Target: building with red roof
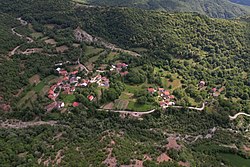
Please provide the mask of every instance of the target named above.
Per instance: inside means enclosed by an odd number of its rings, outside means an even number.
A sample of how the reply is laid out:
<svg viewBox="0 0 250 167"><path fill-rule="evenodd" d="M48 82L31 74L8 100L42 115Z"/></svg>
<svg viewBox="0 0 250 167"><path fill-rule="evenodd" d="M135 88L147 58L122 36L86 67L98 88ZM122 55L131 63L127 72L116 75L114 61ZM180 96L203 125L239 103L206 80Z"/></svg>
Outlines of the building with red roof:
<svg viewBox="0 0 250 167"><path fill-rule="evenodd" d="M164 92L164 88L159 88L157 89L161 92Z"/></svg>
<svg viewBox="0 0 250 167"><path fill-rule="evenodd" d="M78 70L74 70L76 71L71 72L71 74L76 75L78 72Z"/></svg>
<svg viewBox="0 0 250 167"><path fill-rule="evenodd" d="M79 103L77 102L73 102L72 106L74 107L78 107L79 105Z"/></svg>
<svg viewBox="0 0 250 167"><path fill-rule="evenodd" d="M59 73L60 75L65 76L69 73L65 70L60 70Z"/></svg>
<svg viewBox="0 0 250 167"><path fill-rule="evenodd" d="M153 93L156 91L154 88L148 88L148 92L152 94Z"/></svg>
<svg viewBox="0 0 250 167"><path fill-rule="evenodd" d="M166 90L164 93L165 96L170 96L170 91Z"/></svg>
<svg viewBox="0 0 250 167"><path fill-rule="evenodd" d="M93 95L89 95L87 98L90 100L88 101L93 101L94 97Z"/></svg>
<svg viewBox="0 0 250 167"><path fill-rule="evenodd" d="M217 88L212 88L212 92L216 92L217 90Z"/></svg>

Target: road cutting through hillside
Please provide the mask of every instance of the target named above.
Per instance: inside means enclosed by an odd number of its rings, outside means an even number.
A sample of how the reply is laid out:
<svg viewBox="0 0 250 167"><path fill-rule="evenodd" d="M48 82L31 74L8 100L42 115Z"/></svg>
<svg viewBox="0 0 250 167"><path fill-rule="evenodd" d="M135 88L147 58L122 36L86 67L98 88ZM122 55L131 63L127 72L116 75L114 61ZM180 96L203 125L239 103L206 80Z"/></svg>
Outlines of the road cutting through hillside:
<svg viewBox="0 0 250 167"><path fill-rule="evenodd" d="M244 113L245 112L240 112L238 113L233 116L229 116L230 120L234 120L235 119L239 116L242 115L249 117L250 117L250 114Z"/></svg>
<svg viewBox="0 0 250 167"><path fill-rule="evenodd" d="M100 111L106 111L123 114L129 114L136 117L141 117L139 116L150 114L156 111L156 109L153 109L149 111L143 112L128 111L120 110L113 110L97 109ZM202 111L205 109L205 103L203 103L201 108L194 107L190 107L176 106L169 106L166 108L176 108L181 109L185 108L193 110Z"/></svg>

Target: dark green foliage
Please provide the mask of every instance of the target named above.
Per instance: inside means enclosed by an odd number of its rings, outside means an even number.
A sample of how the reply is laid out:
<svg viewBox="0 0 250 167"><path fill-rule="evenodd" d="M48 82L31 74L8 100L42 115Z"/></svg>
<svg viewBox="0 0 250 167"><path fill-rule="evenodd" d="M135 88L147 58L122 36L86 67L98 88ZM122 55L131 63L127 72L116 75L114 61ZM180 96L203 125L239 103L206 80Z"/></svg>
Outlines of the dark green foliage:
<svg viewBox="0 0 250 167"><path fill-rule="evenodd" d="M187 1L179 0L141 0L137 1L131 0L87 0L87 3L108 6L121 6L134 7L146 9L163 10L177 12L175 11L188 12L197 12L203 14L207 14L208 16L222 18L230 18L244 15L248 13L249 13L250 9L246 7L231 3L227 0L191 0ZM234 0L230 0L232 1L241 4L245 5L249 5L249 1L248 3L247 0L240 0L242 1Z"/></svg>

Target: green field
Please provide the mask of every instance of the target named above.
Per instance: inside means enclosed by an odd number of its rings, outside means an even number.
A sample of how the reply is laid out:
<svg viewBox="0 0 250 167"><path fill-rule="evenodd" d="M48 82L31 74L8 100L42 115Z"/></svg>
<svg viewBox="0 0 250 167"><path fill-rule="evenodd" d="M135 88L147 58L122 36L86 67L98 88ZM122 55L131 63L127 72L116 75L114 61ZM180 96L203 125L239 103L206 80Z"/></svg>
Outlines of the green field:
<svg viewBox="0 0 250 167"><path fill-rule="evenodd" d="M35 101L37 97L36 94L36 92L32 90L33 91L29 91L23 98L21 98L17 104L18 107L22 107L27 106L27 102L31 100L31 101Z"/></svg>
<svg viewBox="0 0 250 167"><path fill-rule="evenodd" d="M113 60L116 56L117 58L118 53L116 52L110 52L107 56L106 60L108 61Z"/></svg>
<svg viewBox="0 0 250 167"><path fill-rule="evenodd" d="M42 81L34 87L33 90L38 93L39 92L44 88L45 84L46 83Z"/></svg>
<svg viewBox="0 0 250 167"><path fill-rule="evenodd" d="M71 94L72 95L62 95L63 102L67 103L71 103L75 101L76 97L75 99L75 95Z"/></svg>
<svg viewBox="0 0 250 167"><path fill-rule="evenodd" d="M86 55L88 56L93 54L94 55L99 53L103 51L104 50L100 48L96 48L92 46L87 46L85 52Z"/></svg>
<svg viewBox="0 0 250 167"><path fill-rule="evenodd" d="M130 101L127 108L128 110L137 111L141 111L141 112L150 110L154 108L154 106L152 105L147 104L141 105L135 102L131 101Z"/></svg>
<svg viewBox="0 0 250 167"><path fill-rule="evenodd" d="M238 155L226 153L222 153L218 155L225 161L230 163L230 165L232 165L234 167L249 167L250 165L250 159L246 159Z"/></svg>

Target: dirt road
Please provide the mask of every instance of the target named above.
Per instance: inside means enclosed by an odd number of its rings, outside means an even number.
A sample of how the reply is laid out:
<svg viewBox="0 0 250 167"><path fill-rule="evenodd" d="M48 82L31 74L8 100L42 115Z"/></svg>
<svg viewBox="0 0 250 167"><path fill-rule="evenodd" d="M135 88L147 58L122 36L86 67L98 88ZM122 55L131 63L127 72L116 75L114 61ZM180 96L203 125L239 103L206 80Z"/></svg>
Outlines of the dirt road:
<svg viewBox="0 0 250 167"><path fill-rule="evenodd" d="M9 129L18 129L30 127L44 125L48 125L53 126L57 124L57 121L47 121L49 122L41 121L37 121L23 122L19 120L11 119L12 120L8 120L4 121L0 120L0 128Z"/></svg>

